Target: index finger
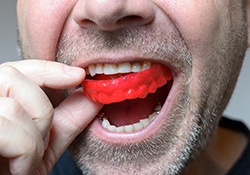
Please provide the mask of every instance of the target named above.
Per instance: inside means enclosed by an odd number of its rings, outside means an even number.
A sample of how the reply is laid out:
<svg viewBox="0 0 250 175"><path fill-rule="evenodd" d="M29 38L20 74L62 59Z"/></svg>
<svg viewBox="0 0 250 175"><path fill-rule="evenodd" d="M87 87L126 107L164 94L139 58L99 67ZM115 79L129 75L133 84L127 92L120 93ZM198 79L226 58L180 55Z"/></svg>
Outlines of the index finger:
<svg viewBox="0 0 250 175"><path fill-rule="evenodd" d="M64 89L73 87L80 84L83 80L85 77L85 73L84 69L77 67L69 66L65 64L52 61L38 60L21 60L23 61L12 62L8 62L1 65L2 66L11 66L18 70L19 71L32 81L36 83L38 86L43 87L48 87L54 89Z"/></svg>

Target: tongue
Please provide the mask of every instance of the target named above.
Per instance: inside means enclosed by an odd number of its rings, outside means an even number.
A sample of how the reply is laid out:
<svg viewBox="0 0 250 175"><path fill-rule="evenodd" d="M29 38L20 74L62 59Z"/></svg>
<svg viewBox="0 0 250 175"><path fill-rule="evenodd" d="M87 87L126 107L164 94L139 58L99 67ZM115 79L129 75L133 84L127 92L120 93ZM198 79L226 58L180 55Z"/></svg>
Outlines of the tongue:
<svg viewBox="0 0 250 175"><path fill-rule="evenodd" d="M160 104L163 104L168 94L168 90L167 86L163 86L156 91L156 93L152 94L148 94L146 98L142 99L128 100L118 103L114 103L109 105L105 105L102 110L102 111L111 124L117 126L122 126L132 124L137 122L141 119L147 118L150 114L154 112L155 107Z"/></svg>

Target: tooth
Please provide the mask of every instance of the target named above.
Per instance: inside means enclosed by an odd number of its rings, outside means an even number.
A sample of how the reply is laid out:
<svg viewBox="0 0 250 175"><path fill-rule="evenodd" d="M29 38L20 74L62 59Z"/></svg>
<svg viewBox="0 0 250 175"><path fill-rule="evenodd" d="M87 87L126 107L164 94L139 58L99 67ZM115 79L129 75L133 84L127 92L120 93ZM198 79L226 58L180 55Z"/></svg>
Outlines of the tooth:
<svg viewBox="0 0 250 175"><path fill-rule="evenodd" d="M96 73L96 67L94 65L90 65L89 67L88 65L88 69L91 76L94 76Z"/></svg>
<svg viewBox="0 0 250 175"><path fill-rule="evenodd" d="M103 69L104 69L102 64L97 64L96 67L96 74L103 74Z"/></svg>
<svg viewBox="0 0 250 175"><path fill-rule="evenodd" d="M143 127L144 126L140 123L135 123L134 125L133 123L134 130L137 131L142 129Z"/></svg>
<svg viewBox="0 0 250 175"><path fill-rule="evenodd" d="M155 112L160 112L162 107L160 104L155 107Z"/></svg>
<svg viewBox="0 0 250 175"><path fill-rule="evenodd" d="M151 62L147 61L145 62L143 62L142 66L142 70L145 70L150 68L151 66Z"/></svg>
<svg viewBox="0 0 250 175"><path fill-rule="evenodd" d="M150 122L154 120L154 117L155 119L158 114L155 112L153 113L148 117L150 121Z"/></svg>
<svg viewBox="0 0 250 175"><path fill-rule="evenodd" d="M141 119L140 122L145 128L150 122L151 121L147 118L145 119Z"/></svg>
<svg viewBox="0 0 250 175"><path fill-rule="evenodd" d="M120 64L118 66L118 73L127 73L131 72L131 64L128 62Z"/></svg>
<svg viewBox="0 0 250 175"><path fill-rule="evenodd" d="M141 67L140 63L138 62L136 62L132 64L132 66L131 71L134 72L140 72L142 68Z"/></svg>
<svg viewBox="0 0 250 175"><path fill-rule="evenodd" d="M119 126L121 127L116 127L116 132L124 132L125 130L124 131L124 126Z"/></svg>
<svg viewBox="0 0 250 175"><path fill-rule="evenodd" d="M104 67L104 74L109 75L118 73L117 72L117 66L113 64L105 64Z"/></svg>
<svg viewBox="0 0 250 175"><path fill-rule="evenodd" d="M114 125L110 125L110 127L109 125L107 129L112 132L115 132L116 131L116 127Z"/></svg>
<svg viewBox="0 0 250 175"><path fill-rule="evenodd" d="M108 128L110 125L109 121L107 119L103 119L102 124L104 128L108 129Z"/></svg>
<svg viewBox="0 0 250 175"><path fill-rule="evenodd" d="M128 125L124 126L125 133L126 132L133 132L134 131L133 126L134 125Z"/></svg>

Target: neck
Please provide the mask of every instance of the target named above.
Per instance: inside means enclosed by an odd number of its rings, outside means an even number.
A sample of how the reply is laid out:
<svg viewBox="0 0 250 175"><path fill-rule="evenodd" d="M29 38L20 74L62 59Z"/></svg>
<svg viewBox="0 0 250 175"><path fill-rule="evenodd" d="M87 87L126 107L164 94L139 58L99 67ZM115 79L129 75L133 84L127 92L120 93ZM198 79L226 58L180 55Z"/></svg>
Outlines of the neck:
<svg viewBox="0 0 250 175"><path fill-rule="evenodd" d="M197 159L188 165L188 166L185 170L182 175L201 175L199 174L206 175L221 175L225 174L229 171L239 158L244 150L248 142L247 138L244 134L224 128L219 128L216 133L215 137L211 140L207 147L200 155Z"/></svg>

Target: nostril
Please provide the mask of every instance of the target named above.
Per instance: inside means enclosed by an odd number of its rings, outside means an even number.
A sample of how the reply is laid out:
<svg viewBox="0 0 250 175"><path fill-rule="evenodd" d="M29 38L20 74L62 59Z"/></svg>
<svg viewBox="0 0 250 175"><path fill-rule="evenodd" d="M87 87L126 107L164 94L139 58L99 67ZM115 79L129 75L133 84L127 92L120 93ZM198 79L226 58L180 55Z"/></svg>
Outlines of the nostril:
<svg viewBox="0 0 250 175"><path fill-rule="evenodd" d="M88 19L83 19L82 21L81 19L81 23L80 21L81 25L86 26L90 26L88 27L95 25L95 22L92 21Z"/></svg>
<svg viewBox="0 0 250 175"><path fill-rule="evenodd" d="M131 16L127 16L120 18L117 20L110 21L106 20L99 20L93 21L89 19L83 19L78 22L81 26L86 28L93 29L111 30L117 29L121 27L127 26L140 25L146 24L147 22L145 24L145 20L143 17L135 15L129 15Z"/></svg>
<svg viewBox="0 0 250 175"><path fill-rule="evenodd" d="M121 25L128 24L137 23L144 20L143 19L143 18L139 16L133 15L129 15L131 16L126 16L121 18L117 20L116 24Z"/></svg>
<svg viewBox="0 0 250 175"><path fill-rule="evenodd" d="M86 29L97 30L110 31L115 30L119 30L123 28L138 27L147 25L153 22L155 15L155 9L151 1L145 0L140 1L128 0L87 0L83 1L77 1L77 2L72 12L72 16L75 23L81 27Z"/></svg>

